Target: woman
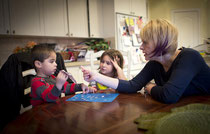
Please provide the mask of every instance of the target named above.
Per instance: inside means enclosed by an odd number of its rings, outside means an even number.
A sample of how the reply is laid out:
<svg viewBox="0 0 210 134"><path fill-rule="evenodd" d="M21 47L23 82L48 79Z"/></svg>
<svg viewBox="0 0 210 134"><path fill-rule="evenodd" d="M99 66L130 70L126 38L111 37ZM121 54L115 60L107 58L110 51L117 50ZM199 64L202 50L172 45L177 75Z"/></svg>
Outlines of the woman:
<svg viewBox="0 0 210 134"><path fill-rule="evenodd" d="M210 94L210 69L198 52L192 49L188 48L184 48L181 50L177 50L177 45L178 31L172 24L167 21L163 19L158 19L154 20L151 20L141 31L140 35L143 42L140 48L144 52L145 59L149 61L138 75L129 81L122 80L110 78L104 76L98 73L96 73L83 69L83 73L85 81L90 81L94 80L119 91L120 92L130 93L134 93L144 87L146 91L155 99L161 102L166 103L174 103L178 101L182 96L197 95L203 95ZM155 80L155 84L149 82L153 79Z"/></svg>

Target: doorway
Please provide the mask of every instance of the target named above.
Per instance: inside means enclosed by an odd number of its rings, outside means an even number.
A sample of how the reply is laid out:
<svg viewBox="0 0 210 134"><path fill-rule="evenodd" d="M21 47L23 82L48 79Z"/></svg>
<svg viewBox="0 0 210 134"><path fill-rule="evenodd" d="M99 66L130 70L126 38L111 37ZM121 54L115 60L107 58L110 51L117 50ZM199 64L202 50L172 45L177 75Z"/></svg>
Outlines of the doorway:
<svg viewBox="0 0 210 134"><path fill-rule="evenodd" d="M173 10L172 13L172 23L177 27L179 35L178 36L178 48L183 47L188 47L193 48L199 45L200 40L199 42L200 29L199 24L200 26L200 13L199 9L193 9L189 10Z"/></svg>

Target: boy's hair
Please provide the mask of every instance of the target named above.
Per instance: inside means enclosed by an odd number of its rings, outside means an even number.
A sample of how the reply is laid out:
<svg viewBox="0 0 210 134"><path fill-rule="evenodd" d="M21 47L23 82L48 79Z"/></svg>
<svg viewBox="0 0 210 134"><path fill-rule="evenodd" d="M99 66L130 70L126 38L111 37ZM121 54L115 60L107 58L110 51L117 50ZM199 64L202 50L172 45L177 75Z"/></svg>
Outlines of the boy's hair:
<svg viewBox="0 0 210 134"><path fill-rule="evenodd" d="M31 53L31 57L34 68L35 67L34 63L36 60L42 62L50 56L51 52L55 52L53 48L48 46L47 44L38 44L40 45L36 45L32 48Z"/></svg>
<svg viewBox="0 0 210 134"><path fill-rule="evenodd" d="M178 31L176 27L174 26L168 21L164 19L156 19L148 22L141 31L140 34L141 39L146 42L150 40L154 42L155 48L154 52L153 50L153 54L151 57L155 56L159 56L163 55L167 53L173 54L177 48L178 35Z"/></svg>
<svg viewBox="0 0 210 134"><path fill-rule="evenodd" d="M111 49L107 50L104 52L100 58L100 61L101 63L105 55L106 56L107 55L114 61L115 58L118 58L116 60L119 66L123 69L124 60L122 55L120 51L114 49ZM114 77L118 77L117 72L117 71L114 67L113 73L114 71Z"/></svg>

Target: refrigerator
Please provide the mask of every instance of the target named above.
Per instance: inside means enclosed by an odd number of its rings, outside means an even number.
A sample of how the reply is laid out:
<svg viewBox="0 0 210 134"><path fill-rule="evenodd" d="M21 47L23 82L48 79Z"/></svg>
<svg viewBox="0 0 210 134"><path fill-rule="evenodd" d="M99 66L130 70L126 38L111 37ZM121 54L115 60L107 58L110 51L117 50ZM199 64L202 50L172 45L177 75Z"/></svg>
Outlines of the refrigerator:
<svg viewBox="0 0 210 134"><path fill-rule="evenodd" d="M139 72L144 66L146 62L143 55L142 51L140 50L140 46L142 43L142 41L140 37L140 32L146 22L146 17L142 16L128 15L129 14L116 13L116 25L117 43L117 49L121 51L131 51L131 66L131 70L134 70L131 72L135 73L132 75L135 76L137 72Z"/></svg>

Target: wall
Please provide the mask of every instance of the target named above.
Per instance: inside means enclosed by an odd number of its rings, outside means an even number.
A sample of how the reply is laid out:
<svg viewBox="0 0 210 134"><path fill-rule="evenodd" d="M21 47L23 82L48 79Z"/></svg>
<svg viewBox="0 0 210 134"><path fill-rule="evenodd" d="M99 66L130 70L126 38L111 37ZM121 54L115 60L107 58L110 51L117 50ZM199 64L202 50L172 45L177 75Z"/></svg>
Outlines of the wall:
<svg viewBox="0 0 210 134"><path fill-rule="evenodd" d="M62 46L63 45L74 45L80 42L87 40L88 39L74 38L68 38L44 37L34 37L16 36L0 36L0 67L2 66L7 59L13 52L13 51L17 46L22 47L24 47L29 41L33 41L37 43L55 43Z"/></svg>
<svg viewBox="0 0 210 134"><path fill-rule="evenodd" d="M208 38L210 38L210 0L208 0L207 6L208 8L207 7L208 11L207 10L208 17L207 15L208 21L207 23L208 27Z"/></svg>
<svg viewBox="0 0 210 134"><path fill-rule="evenodd" d="M148 0L148 13L149 19L163 18L166 19L171 20L171 11L174 10L194 9L200 9L200 42L198 43L202 44L203 43L203 39L206 38L210 37L210 25L209 27L210 21L210 8L209 10L210 4L210 0Z"/></svg>

